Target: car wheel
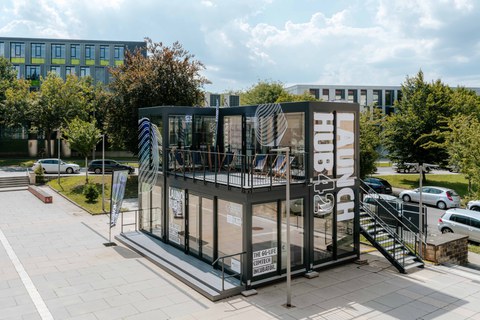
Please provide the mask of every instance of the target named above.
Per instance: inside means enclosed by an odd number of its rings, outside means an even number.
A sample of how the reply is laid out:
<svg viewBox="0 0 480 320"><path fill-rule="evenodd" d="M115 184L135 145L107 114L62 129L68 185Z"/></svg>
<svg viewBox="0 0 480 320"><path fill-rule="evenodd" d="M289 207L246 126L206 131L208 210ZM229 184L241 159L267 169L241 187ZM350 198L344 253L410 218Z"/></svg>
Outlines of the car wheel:
<svg viewBox="0 0 480 320"><path fill-rule="evenodd" d="M69 168L66 169L66 173L68 174L72 174L74 170L73 169L69 167Z"/></svg>
<svg viewBox="0 0 480 320"><path fill-rule="evenodd" d="M95 174L99 174L103 171L99 168L95 168L94 172Z"/></svg>
<svg viewBox="0 0 480 320"><path fill-rule="evenodd" d="M442 228L441 232L443 233L441 234L450 233L454 233L452 232L454 231L449 228Z"/></svg>
<svg viewBox="0 0 480 320"><path fill-rule="evenodd" d="M440 200L437 204L437 208L443 210L447 208L445 207L447 207L445 202L441 201Z"/></svg>
<svg viewBox="0 0 480 320"><path fill-rule="evenodd" d="M469 209L475 211L480 211L480 207L478 206L473 206Z"/></svg>
<svg viewBox="0 0 480 320"><path fill-rule="evenodd" d="M403 201L406 202L410 202L411 201L411 197L408 195L404 195L402 198Z"/></svg>

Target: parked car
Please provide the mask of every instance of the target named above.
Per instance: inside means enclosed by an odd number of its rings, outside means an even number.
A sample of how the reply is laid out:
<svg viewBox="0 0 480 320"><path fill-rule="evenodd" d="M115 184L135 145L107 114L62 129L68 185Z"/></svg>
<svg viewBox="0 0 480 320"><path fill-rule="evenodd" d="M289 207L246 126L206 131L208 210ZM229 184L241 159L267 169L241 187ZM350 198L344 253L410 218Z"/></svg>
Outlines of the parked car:
<svg viewBox="0 0 480 320"><path fill-rule="evenodd" d="M477 242L480 242L480 212L471 210L464 209L460 209L456 208L447 210L439 219L438 225L438 229L443 233L457 233L461 234L468 235L470 240Z"/></svg>
<svg viewBox="0 0 480 320"><path fill-rule="evenodd" d="M128 170L129 174L130 174L134 173L135 169L131 166L122 164L114 160L109 159L105 159L104 164L105 172L111 172L119 170ZM99 160L95 160L91 161L88 165L88 172L93 172L97 174L103 173L102 172L102 161L101 159Z"/></svg>
<svg viewBox="0 0 480 320"><path fill-rule="evenodd" d="M42 167L44 172L47 173L58 173L59 171L59 159L53 158L49 159L40 159L35 162L32 167L32 170L35 170L40 164ZM80 166L74 163L67 163L63 161L60 158L60 173L66 173L70 174L75 173L79 173L80 171Z"/></svg>
<svg viewBox="0 0 480 320"><path fill-rule="evenodd" d="M480 211L480 200L472 200L467 203L467 209L475 211Z"/></svg>
<svg viewBox="0 0 480 320"><path fill-rule="evenodd" d="M418 168L417 166L413 164L401 163L394 163L392 167L397 173L403 172L404 173L414 172L418 172Z"/></svg>
<svg viewBox="0 0 480 320"><path fill-rule="evenodd" d="M446 188L433 186L426 186L422 188L422 203L431 205L435 206L440 209L455 208L460 207L460 197L454 190ZM419 202L420 198L420 192L419 188L412 190L405 190L400 193L399 197L405 202Z"/></svg>
<svg viewBox="0 0 480 320"><path fill-rule="evenodd" d="M392 194L392 187L388 181L384 179L371 177L369 178L365 178L364 180L365 184L376 192L378 193L385 194Z"/></svg>

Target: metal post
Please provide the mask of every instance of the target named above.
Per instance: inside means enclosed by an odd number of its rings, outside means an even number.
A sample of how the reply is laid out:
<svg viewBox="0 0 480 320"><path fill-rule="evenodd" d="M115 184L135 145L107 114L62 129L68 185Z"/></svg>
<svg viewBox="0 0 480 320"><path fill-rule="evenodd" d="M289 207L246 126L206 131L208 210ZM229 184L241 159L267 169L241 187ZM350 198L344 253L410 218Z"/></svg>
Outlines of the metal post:
<svg viewBox="0 0 480 320"><path fill-rule="evenodd" d="M104 179L105 175L105 167L104 163L105 157L105 134L103 134L102 137L102 211L105 212L105 183Z"/></svg>
<svg viewBox="0 0 480 320"><path fill-rule="evenodd" d="M287 163L286 176L287 180L286 185L286 206L287 228L287 234L286 238L287 244L287 252L286 256L287 260L287 301L286 306L291 308L291 259L290 236L290 165L289 152L289 148L286 148L286 159Z"/></svg>
<svg viewBox="0 0 480 320"><path fill-rule="evenodd" d="M419 254L421 258L423 254L423 202L422 193L423 177L423 164L419 166L420 175L419 182Z"/></svg>
<svg viewBox="0 0 480 320"><path fill-rule="evenodd" d="M57 144L58 154L58 184L60 187L60 135L61 137L60 128L57 132L58 146Z"/></svg>
<svg viewBox="0 0 480 320"><path fill-rule="evenodd" d="M291 247L290 234L290 164L289 147L274 149L270 151L277 152L281 152L285 151L286 159L286 193L286 217L287 221L286 226L286 246L287 248L286 253L287 267L286 265L287 279L287 301L285 307L289 308L292 307L291 300L291 250L290 245Z"/></svg>

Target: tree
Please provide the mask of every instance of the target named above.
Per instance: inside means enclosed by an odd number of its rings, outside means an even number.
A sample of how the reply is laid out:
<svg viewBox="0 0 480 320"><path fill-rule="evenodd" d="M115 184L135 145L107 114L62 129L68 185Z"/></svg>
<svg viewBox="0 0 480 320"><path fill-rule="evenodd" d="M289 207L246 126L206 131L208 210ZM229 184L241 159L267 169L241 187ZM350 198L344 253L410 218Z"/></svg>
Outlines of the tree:
<svg viewBox="0 0 480 320"><path fill-rule="evenodd" d="M311 101L319 101L321 100L314 98L316 97L308 92L304 92L304 93L300 95L292 94L286 91L285 91L280 94L280 95L275 102L279 103L286 102L290 102Z"/></svg>
<svg viewBox="0 0 480 320"><path fill-rule="evenodd" d="M66 139L70 144L71 148L75 150L81 154L85 159L85 164L86 170L88 164L88 155L95 146L101 136L101 131L96 127L96 123L94 120L93 122L81 120L81 119L77 117L72 120L64 130L64 132ZM88 183L88 169L86 172L86 183Z"/></svg>
<svg viewBox="0 0 480 320"><path fill-rule="evenodd" d="M0 57L0 102L4 101L6 97L5 94L6 90L12 86L16 79L17 75L16 71L15 70L9 60L3 57Z"/></svg>
<svg viewBox="0 0 480 320"><path fill-rule="evenodd" d="M171 47L165 46L161 43L155 43L147 38L147 57L139 49L132 53L127 51L125 55L125 65L110 70L113 79L110 85L112 94L107 102L106 128L110 140L114 146L129 149L133 154L138 154L138 108L166 105L175 106L191 106L199 104L203 99L202 86L210 82L199 73L204 69L204 65L197 60L176 41Z"/></svg>
<svg viewBox="0 0 480 320"><path fill-rule="evenodd" d="M380 125L382 121L380 111L365 111L360 114L360 143L359 141L360 149L360 178L362 179L376 171L376 166L375 162L379 159L379 152L377 151L381 144L380 133L381 130Z"/></svg>
<svg viewBox="0 0 480 320"><path fill-rule="evenodd" d="M67 126L68 122L76 117L87 120L90 114L93 110L93 104L95 99L93 83L91 77L79 78L73 75L68 75L65 81L55 73L49 73L45 79L41 79L41 85L36 102L31 105L32 110L30 111L33 116L33 124L44 131L46 140L50 140L54 131ZM51 156L50 143L47 143L47 154Z"/></svg>
<svg viewBox="0 0 480 320"><path fill-rule="evenodd" d="M0 105L1 114L2 114L0 123L8 127L12 127L25 126L29 127L35 116L32 112L31 106L36 102L37 96L35 92L30 92L30 85L28 81L21 79L19 80L15 80L12 85L7 88L5 92L5 100Z"/></svg>
<svg viewBox="0 0 480 320"><path fill-rule="evenodd" d="M448 130L442 131L445 138L444 145L450 157L450 164L459 168L461 173L464 173L469 182L469 192L473 195L480 196L480 191L477 186L480 186L480 122L477 115L473 114L468 115L458 114L451 119L448 124ZM475 191L471 187L472 182L477 187Z"/></svg>
<svg viewBox="0 0 480 320"><path fill-rule="evenodd" d="M384 127L385 147L388 151L391 159L398 162L433 163L439 164L444 163L448 156L445 149L433 145L441 142L443 138L438 135L432 135L432 133L438 126L441 119L451 116L453 112L451 105L452 90L443 84L438 80L430 84L424 82L423 76L423 72L419 71L416 77L408 78L402 86L402 99L396 103L396 113L388 117Z"/></svg>
<svg viewBox="0 0 480 320"><path fill-rule="evenodd" d="M242 93L240 97L242 104L247 105L261 104L268 103L276 103L281 96L287 96L288 94L284 88L282 83L278 82L259 81L258 83L254 85L249 89Z"/></svg>

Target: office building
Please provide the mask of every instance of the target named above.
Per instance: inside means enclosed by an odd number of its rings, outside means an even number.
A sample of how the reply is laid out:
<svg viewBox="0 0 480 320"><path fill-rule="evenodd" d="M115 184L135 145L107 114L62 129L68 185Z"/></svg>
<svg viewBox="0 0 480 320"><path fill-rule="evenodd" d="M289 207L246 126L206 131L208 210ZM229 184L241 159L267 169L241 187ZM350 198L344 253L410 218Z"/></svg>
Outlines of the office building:
<svg viewBox="0 0 480 320"><path fill-rule="evenodd" d="M60 39L21 38L7 37L0 37L0 56L3 56L11 62L17 72L17 77L30 80L32 88L38 88L40 84L40 77L45 77L50 72L55 72L64 79L70 74L74 74L81 77L86 76L91 76L97 82L108 84L110 79L108 68L123 65L125 52L127 50L133 51L137 48L145 48L145 42L82 40Z"/></svg>

